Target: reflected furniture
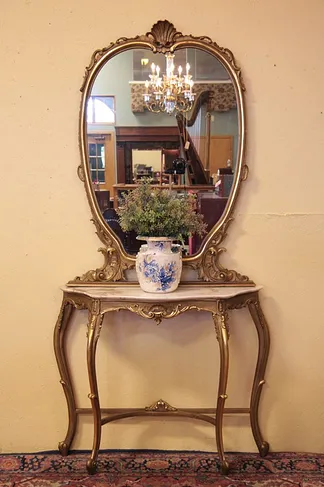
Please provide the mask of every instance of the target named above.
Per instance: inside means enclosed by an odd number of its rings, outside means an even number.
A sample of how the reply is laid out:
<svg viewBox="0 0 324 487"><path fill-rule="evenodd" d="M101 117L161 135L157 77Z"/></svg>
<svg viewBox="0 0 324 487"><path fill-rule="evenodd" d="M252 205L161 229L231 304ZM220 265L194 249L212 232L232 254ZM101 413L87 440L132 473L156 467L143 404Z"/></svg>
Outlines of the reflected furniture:
<svg viewBox="0 0 324 487"><path fill-rule="evenodd" d="M142 243L142 242L137 239L137 235L134 231L128 232L124 232L121 227L119 222L119 218L114 208L109 208L111 209L106 209L103 213L105 220L109 226L109 227L118 237L127 252L132 255L137 253Z"/></svg>
<svg viewBox="0 0 324 487"><path fill-rule="evenodd" d="M95 473L100 445L102 426L110 422L130 417L143 416L152 416L185 417L205 421L215 426L215 432L221 472L227 475L229 467L224 451L223 436L223 415L227 413L232 414L249 414L253 436L261 456L268 454L269 445L263 438L259 427L258 410L262 387L265 382L265 374L270 342L268 328L258 297L260 287L251 288L247 287L222 287L181 286L174 293L160 294L151 294L143 292L139 287L123 286L105 287L95 286L93 287L63 287L63 301L54 334L55 353L68 408L68 426L65 438L58 446L62 455L67 455L70 449L77 429L78 417L83 414L91 414L93 419L93 444L91 454L87 464L87 469L90 474ZM111 312L125 310L145 318L153 320L159 325L163 319L170 319L188 311L206 312L210 314L214 324L220 355L220 366L216 408L180 408L172 406L162 399L143 408L105 408L101 406L96 370L96 350L105 315L109 316ZM243 408L225 408L229 367L229 314L231 310L248 308L258 335L258 356L250 398L250 406ZM79 408L76 402L74 383L70 370L66 339L71 322L72 314L75 309L88 309L88 319L86 345L87 353L86 357L89 385L89 397L92 408Z"/></svg>
<svg viewBox="0 0 324 487"><path fill-rule="evenodd" d="M107 190L95 190L96 200L97 198L98 204L98 205L102 213L107 209L110 208L110 192Z"/></svg>
<svg viewBox="0 0 324 487"><path fill-rule="evenodd" d="M225 210L227 204L228 198L219 196L212 192L198 192L197 197L197 208L198 212L204 216L204 220L207 225L207 232L210 232L214 226L219 220ZM203 238L197 235L193 235L189 240L190 252L191 255L199 251L203 240Z"/></svg>
<svg viewBox="0 0 324 487"><path fill-rule="evenodd" d="M157 127L151 126L142 126L134 127L116 126L117 162L117 178L116 183L127 184L133 183L134 174L133 153L134 150L152 150L173 149L177 150L179 146L179 135L177 127L173 126L161 126Z"/></svg>

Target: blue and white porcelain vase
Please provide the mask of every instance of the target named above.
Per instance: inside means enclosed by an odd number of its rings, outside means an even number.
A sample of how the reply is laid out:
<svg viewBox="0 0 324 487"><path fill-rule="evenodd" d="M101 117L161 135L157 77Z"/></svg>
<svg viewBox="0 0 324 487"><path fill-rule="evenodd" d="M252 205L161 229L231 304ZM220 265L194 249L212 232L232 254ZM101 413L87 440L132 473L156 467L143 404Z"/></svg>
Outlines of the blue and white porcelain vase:
<svg viewBox="0 0 324 487"><path fill-rule="evenodd" d="M179 284L182 270L182 257L181 246L172 243L172 239L165 237L140 237L141 240L146 240L147 244L142 245L136 257L136 270L140 286L143 291L150 293L163 293L172 292L176 290Z"/></svg>

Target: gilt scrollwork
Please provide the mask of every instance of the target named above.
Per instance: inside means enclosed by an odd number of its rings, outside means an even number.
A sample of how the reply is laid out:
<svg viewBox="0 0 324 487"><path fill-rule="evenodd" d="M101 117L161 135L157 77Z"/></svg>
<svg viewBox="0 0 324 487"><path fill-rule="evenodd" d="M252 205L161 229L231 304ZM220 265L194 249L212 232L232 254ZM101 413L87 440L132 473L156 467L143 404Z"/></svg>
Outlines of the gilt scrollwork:
<svg viewBox="0 0 324 487"><path fill-rule="evenodd" d="M246 164L244 164L242 168L242 174L241 181L246 181L248 179L249 171L249 166Z"/></svg>
<svg viewBox="0 0 324 487"><path fill-rule="evenodd" d="M250 280L248 276L240 274L240 273L234 270L225 268L220 262L219 258L222 253L227 251L225 247L218 247L218 244L226 234L221 234L216 236L216 239L212 239L201 258L201 262L196 262L195 265L198 271L198 278L208 282L215 282L221 284L225 283L227 284L231 283L245 285L254 285L253 281Z"/></svg>
<svg viewBox="0 0 324 487"><path fill-rule="evenodd" d="M81 276L77 276L74 280L69 282L69 284L74 283L82 282L89 283L96 282L98 283L108 281L121 280L123 276L122 277L119 261L118 255L113 247L109 247L107 248L99 248L98 251L102 253L104 257L104 262L103 266L94 270L87 271L86 273Z"/></svg>
<svg viewBox="0 0 324 487"><path fill-rule="evenodd" d="M242 90L245 90L241 74L241 70L237 64L234 55L230 49L221 47L208 36L201 36L185 35L178 31L172 23L167 20L160 20L152 26L151 30L144 35L139 35L132 38L124 37L118 38L115 42L111 42L108 46L98 49L92 54L90 62L86 68L83 83L80 90L83 91L89 75L101 59L115 47L126 43L139 41L152 43L154 51L164 53L172 49L173 45L179 41L191 40L198 41L204 44L209 45L214 49L220 52L226 59L233 69L237 74Z"/></svg>
<svg viewBox="0 0 324 487"><path fill-rule="evenodd" d="M119 281L124 280L124 276L123 271L131 266L121 262L120 256L114 247L110 247L106 248L99 248L98 251L102 253L104 257L104 262L103 266L94 270L87 271L86 273L81 276L77 276L74 280L71 281L67 284L90 283L97 283L111 281Z"/></svg>
<svg viewBox="0 0 324 487"><path fill-rule="evenodd" d="M220 255L227 250L225 247L220 247L220 245L227 235L227 230L230 224L235 219L229 216L214 236L208 242L201 256L189 260L188 265L198 271L198 279L209 282L214 282L220 284L234 284L249 285L253 286L254 282L250 280L248 276L240 274L236 271L225 268L220 262Z"/></svg>
<svg viewBox="0 0 324 487"><path fill-rule="evenodd" d="M202 269L199 275L199 277L206 281L216 282L220 284L225 283L230 284L228 283L238 284L253 285L254 283L250 280L248 276L240 274L240 273L234 270L225 268L219 261L219 257L226 249L221 247L221 248L210 246L206 251L203 258L203 262Z"/></svg>
<svg viewBox="0 0 324 487"><path fill-rule="evenodd" d="M81 297L67 297L64 299L64 303L67 304L71 304L74 308L78 310L82 310L89 309L89 302Z"/></svg>
<svg viewBox="0 0 324 487"><path fill-rule="evenodd" d="M249 294L237 296L233 298L230 299L227 303L227 308L228 310L241 309L247 307L252 304L253 305L257 305L258 299L256 294L254 293L247 293Z"/></svg>
<svg viewBox="0 0 324 487"><path fill-rule="evenodd" d="M120 281L125 280L124 271L133 267L135 264L134 260L128 259L124 259L116 244L115 240L112 238L107 230L101 226L95 217L91 221L96 225L96 233L105 246L98 249L98 252L102 253L104 257L104 262L102 266L94 270L87 271L86 273L81 276L77 276L74 280L72 280L67 284L90 283L99 282Z"/></svg>
<svg viewBox="0 0 324 487"><path fill-rule="evenodd" d="M228 305L228 309L232 309L230 310L237 309L241 309L247 307L251 304L256 304L254 299L246 299L246 300L236 303Z"/></svg>
<svg viewBox="0 0 324 487"><path fill-rule="evenodd" d="M244 92L245 88L242 78L241 69L237 64L234 55L230 49L221 47L208 36L201 36L185 35L178 31L176 29L173 24L166 20L161 20L152 26L151 31L146 34L146 37L151 40L155 47L156 51L164 53L169 50L172 50L173 43L186 40L195 40L207 45L209 45L214 49L220 52L226 59L238 76L241 88Z"/></svg>
<svg viewBox="0 0 324 487"><path fill-rule="evenodd" d="M177 316L187 311L204 311L213 314L215 311L215 305L206 304L202 303L201 306L191 304L185 305L173 303L166 304L131 303L119 304L115 303L111 306L105 306L102 311L103 314L115 311L122 311L126 310L134 313L144 318L151 319L155 321L159 325L163 319L169 319Z"/></svg>
<svg viewBox="0 0 324 487"><path fill-rule="evenodd" d="M56 324L57 330L60 332L62 328L64 315L65 315L66 307L66 306L71 303L68 303L67 300L64 300L61 306L58 318Z"/></svg>
<svg viewBox="0 0 324 487"><path fill-rule="evenodd" d="M91 307L90 311L93 315L97 315L96 316L100 314L100 300L98 299L93 299L91 303Z"/></svg>
<svg viewBox="0 0 324 487"><path fill-rule="evenodd" d="M234 55L231 50L222 47L215 42L208 36L194 36L190 35L189 38L196 40L205 44L209 44L214 49L223 55L231 66L234 71L235 71L239 81L240 86L243 92L246 89L242 78L242 74L241 69L237 64Z"/></svg>
<svg viewBox="0 0 324 487"><path fill-rule="evenodd" d="M85 182L85 178L84 171L83 167L80 164L77 169L77 173L79 178L82 182Z"/></svg>
<svg viewBox="0 0 324 487"><path fill-rule="evenodd" d="M145 407L145 411L167 412L173 411L177 411L177 408L176 408L172 406L167 402L162 399L159 399L159 400L155 402L149 406Z"/></svg>
<svg viewBox="0 0 324 487"><path fill-rule="evenodd" d="M198 311L205 311L213 313L213 310L206 307L199 307L195 305L169 304L160 304L156 305L146 304L134 304L119 306L114 310L127 310L137 314L138 315L145 318L152 319L159 325L163 319L169 319L177 316L187 311L193 310Z"/></svg>
<svg viewBox="0 0 324 487"><path fill-rule="evenodd" d="M216 335L218 342L220 339L220 334L222 329L226 330L227 336L228 339L230 335L229 322L229 317L227 312L227 308L228 309L223 300L219 300L217 303L217 311L212 314L215 328Z"/></svg>
<svg viewBox="0 0 324 487"><path fill-rule="evenodd" d="M95 334L95 339L94 337L95 342L97 342L99 338L103 323L104 315L105 314L101 312L100 300L98 299L94 299L91 301L91 305L89 308L89 317L87 327L87 331L86 335L88 339L89 338L89 334L94 332Z"/></svg>
<svg viewBox="0 0 324 487"><path fill-rule="evenodd" d="M97 49L92 55L89 65L85 68L85 72L83 81L82 85L80 89L81 93L83 91L89 75L95 66L98 62L118 41L117 39L116 43L112 42L107 46L101 49Z"/></svg>
<svg viewBox="0 0 324 487"><path fill-rule="evenodd" d="M253 300L252 298L248 305L251 314L253 313L253 309L255 309L257 317L258 322L263 331L267 330L266 332L268 335L268 325L266 321L266 319L263 313L259 300L259 299L257 294Z"/></svg>
<svg viewBox="0 0 324 487"><path fill-rule="evenodd" d="M172 318L190 309L195 308L189 305L173 304L155 305L137 304L133 304L135 305L130 305L124 308L141 316L145 318L153 319L158 325L161 323L162 319Z"/></svg>

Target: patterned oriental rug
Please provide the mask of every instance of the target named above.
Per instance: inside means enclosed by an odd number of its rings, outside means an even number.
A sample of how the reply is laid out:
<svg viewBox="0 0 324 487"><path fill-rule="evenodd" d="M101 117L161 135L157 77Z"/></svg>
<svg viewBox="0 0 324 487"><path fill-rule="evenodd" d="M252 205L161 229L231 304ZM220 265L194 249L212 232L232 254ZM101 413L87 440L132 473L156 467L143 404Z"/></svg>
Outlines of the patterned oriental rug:
<svg viewBox="0 0 324 487"><path fill-rule="evenodd" d="M99 454L98 473L91 476L87 474L86 467L89 452L73 452L67 457L61 457L58 453L48 452L33 454L0 454L0 487L7 487L319 487L324 486L324 454L272 453L262 459L257 454L245 453L230 453L226 455L231 465L231 472L225 477L219 471L218 459L215 453L199 452L147 451L136 450L124 451L104 451Z"/></svg>

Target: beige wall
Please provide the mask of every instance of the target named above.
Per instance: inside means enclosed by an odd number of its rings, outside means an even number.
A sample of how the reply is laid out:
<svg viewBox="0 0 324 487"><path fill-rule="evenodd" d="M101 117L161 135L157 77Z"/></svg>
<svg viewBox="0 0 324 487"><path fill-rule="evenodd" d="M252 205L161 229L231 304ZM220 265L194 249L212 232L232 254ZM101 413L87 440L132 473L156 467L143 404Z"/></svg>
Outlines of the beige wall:
<svg viewBox="0 0 324 487"><path fill-rule="evenodd" d="M146 32L157 19L169 18L181 32L209 36L233 51L243 70L247 91L249 179L241 195L236 221L228 237L226 263L249 275L264 287L262 299L271 329L272 346L261 411L261 426L273 450L323 451L324 405L323 357L324 325L322 300L324 220L323 211L324 96L323 33L324 0L206 0L203 4L190 0L185 5L167 1L160 4L146 0L121 2L62 0L2 0L0 27L0 121L2 170L1 187L1 268L0 415L1 447L4 452L54 449L65 433L67 415L52 348L52 332L61 301L59 286L74 276L100 264L99 246L82 186L76 175L79 158L77 136L81 81L93 51L120 37ZM206 316L185 316L164 323L157 329L153 323L120 314L104 329L99 349L99 373L104 404L144 406L161 397L178 406L212 406L215 400L218 353L212 326ZM106 448L129 448L214 449L213 427L199 423L137 420L105 426L102 446ZM245 406L257 339L245 315L241 323L235 314L231 336L232 361L229 405ZM226 450L255 450L247 420L231 418L226 420L225 438ZM88 405L84 363L85 329L84 324L71 334L73 360L82 404ZM84 420L75 443L75 448L89 448L91 444L91 420ZM111 394L105 392L105 384L111 385Z"/></svg>

